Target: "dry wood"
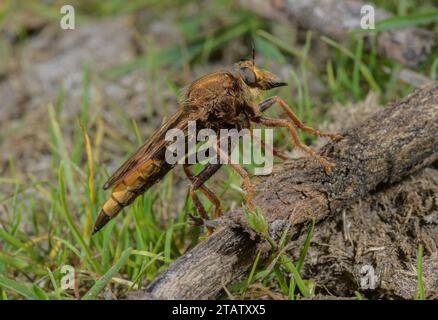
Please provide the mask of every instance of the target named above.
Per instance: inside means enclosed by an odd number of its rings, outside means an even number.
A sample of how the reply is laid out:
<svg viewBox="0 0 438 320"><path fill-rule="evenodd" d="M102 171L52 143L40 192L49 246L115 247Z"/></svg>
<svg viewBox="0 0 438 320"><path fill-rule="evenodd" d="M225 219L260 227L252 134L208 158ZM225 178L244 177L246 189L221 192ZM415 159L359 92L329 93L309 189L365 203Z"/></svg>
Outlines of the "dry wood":
<svg viewBox="0 0 438 320"><path fill-rule="evenodd" d="M239 0L238 3L244 8L255 11L259 15L272 19L277 19L299 25L305 28L315 30L341 41L348 38L348 32L353 29L360 28L361 14L361 9L365 2L353 0L274 0L267 1L263 0ZM380 53L388 57L396 60L407 66L412 67L426 60L430 53L434 42L434 36L432 32L419 28L412 27L412 28L399 29L381 33L378 39L378 49ZM375 22L391 17L391 14L379 8L375 8Z"/></svg>
<svg viewBox="0 0 438 320"><path fill-rule="evenodd" d="M333 174L327 177L319 165L307 157L290 161L275 168L273 175L253 179L257 186L257 195L254 201L263 211L270 222L271 228L281 230L288 220L292 222L294 231L314 218L319 221L329 215L338 214L343 209L372 192L384 189L388 186L427 166L438 159L438 83L433 83L396 103L392 103L344 133L344 140L327 144L320 153L336 164ZM135 295L136 298L193 299L203 299L214 298L224 287L230 285L245 275L253 262L258 249L265 253L270 249L264 240L248 232L246 228L233 223L220 229L176 261L150 284L144 293ZM221 218L223 222L232 221L245 224L241 210L236 210Z"/></svg>

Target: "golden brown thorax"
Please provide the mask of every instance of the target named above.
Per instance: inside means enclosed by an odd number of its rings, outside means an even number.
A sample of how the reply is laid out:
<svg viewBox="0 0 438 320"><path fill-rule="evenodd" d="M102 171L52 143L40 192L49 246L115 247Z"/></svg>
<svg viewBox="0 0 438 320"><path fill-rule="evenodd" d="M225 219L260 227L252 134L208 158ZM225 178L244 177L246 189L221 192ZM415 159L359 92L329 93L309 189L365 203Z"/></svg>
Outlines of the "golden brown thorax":
<svg viewBox="0 0 438 320"><path fill-rule="evenodd" d="M250 119L261 116L261 114L256 99L261 90L268 90L277 87L287 85L283 82L279 82L277 77L268 71L256 67L253 60L245 60L235 64L235 74L225 71L215 72L204 76L192 83L187 92L187 98L184 105L187 110L193 112L201 113L204 115L199 119L204 127L217 128L242 127L246 127L245 122L249 123Z"/></svg>

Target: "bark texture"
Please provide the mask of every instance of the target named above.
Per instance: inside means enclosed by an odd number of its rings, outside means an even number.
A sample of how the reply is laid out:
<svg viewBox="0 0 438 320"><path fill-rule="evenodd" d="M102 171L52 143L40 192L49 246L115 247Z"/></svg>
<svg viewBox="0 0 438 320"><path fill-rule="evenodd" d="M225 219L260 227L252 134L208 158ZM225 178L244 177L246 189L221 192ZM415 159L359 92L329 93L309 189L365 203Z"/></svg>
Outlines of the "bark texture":
<svg viewBox="0 0 438 320"><path fill-rule="evenodd" d="M270 176L253 178L257 191L255 202L263 211L269 221L272 232L281 231L290 220L293 226L291 232L296 232L302 224L313 220L320 221L326 217L340 214L343 209L373 193L387 188L419 170L431 164L438 159L438 83L432 83L426 87L416 91L400 101L388 105L345 132L342 140L329 143L322 148L320 153L336 164L333 174L327 176L319 165L307 157L289 161L276 167ZM236 210L220 218L224 226L179 259L149 285L144 293L136 294L134 298L195 299L203 299L214 298L224 287L233 283L245 275L252 264L257 250L261 249L266 253L269 249L264 240L248 231L242 211Z"/></svg>

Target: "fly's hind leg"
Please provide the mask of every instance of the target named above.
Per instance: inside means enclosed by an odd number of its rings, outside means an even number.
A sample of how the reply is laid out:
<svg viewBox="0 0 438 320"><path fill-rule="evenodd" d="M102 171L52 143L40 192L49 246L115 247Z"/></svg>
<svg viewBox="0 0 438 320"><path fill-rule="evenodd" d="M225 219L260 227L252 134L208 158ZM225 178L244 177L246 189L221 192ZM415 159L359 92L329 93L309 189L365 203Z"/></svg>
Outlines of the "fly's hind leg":
<svg viewBox="0 0 438 320"><path fill-rule="evenodd" d="M212 202L215 207L215 212L214 210L213 218L219 218L222 214L222 209L220 201L217 197L209 188L203 184L221 168L221 164L208 164L192 181L192 186L195 191L200 189L203 194Z"/></svg>
<svg viewBox="0 0 438 320"><path fill-rule="evenodd" d="M185 164L184 163L183 168L186 175L192 183L190 191L190 194L195 206L201 217L201 221L200 224L204 224L203 220L209 220L208 215L202 203L196 193L198 189L214 204L215 208L214 215L214 219L220 216L222 212L222 209L220 205L220 201L212 191L203 184L214 174L214 173L218 171L221 165L210 164L205 167L201 173L194 177L189 165ZM212 228L208 227L209 233L212 233Z"/></svg>
<svg viewBox="0 0 438 320"><path fill-rule="evenodd" d="M294 144L299 148L311 156L321 164L324 168L327 173L331 172L334 165L321 156L316 153L313 149L302 143L294 126L288 121L284 119L275 119L260 117L253 119L254 122L268 126L273 127L283 127L287 128L292 137Z"/></svg>
<svg viewBox="0 0 438 320"><path fill-rule="evenodd" d="M273 104L278 103L283 110L285 111L288 116L299 129L305 132L319 137L323 137L328 138L332 140L338 140L342 138L341 134L333 133L323 132L305 125L301 122L299 118L295 115L291 109L284 100L277 96L273 96L265 100L259 104L259 108L262 112L270 108Z"/></svg>
<svg viewBox="0 0 438 320"><path fill-rule="evenodd" d="M217 146L215 149L220 158L220 162L229 164L243 179L243 184L245 188L246 194L246 202L247 206L251 209L255 209L255 206L253 202L254 194L254 188L250 180L250 177L248 173L244 168L237 164L232 163L229 155L225 152L219 147Z"/></svg>

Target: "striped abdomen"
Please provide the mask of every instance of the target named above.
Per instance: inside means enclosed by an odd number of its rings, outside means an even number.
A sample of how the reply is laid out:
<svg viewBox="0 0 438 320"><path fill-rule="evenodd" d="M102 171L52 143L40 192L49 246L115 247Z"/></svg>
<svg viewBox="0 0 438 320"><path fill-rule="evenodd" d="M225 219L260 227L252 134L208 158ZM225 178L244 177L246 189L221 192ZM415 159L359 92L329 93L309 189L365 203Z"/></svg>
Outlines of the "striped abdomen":
<svg viewBox="0 0 438 320"><path fill-rule="evenodd" d="M110 198L105 203L94 225L93 234L100 230L104 226L112 219L117 216L120 211L134 201L136 197L142 194L163 177L172 169L172 166L162 161L154 159L150 159L136 169L136 170L121 181L113 188Z"/></svg>

